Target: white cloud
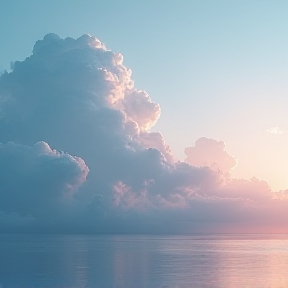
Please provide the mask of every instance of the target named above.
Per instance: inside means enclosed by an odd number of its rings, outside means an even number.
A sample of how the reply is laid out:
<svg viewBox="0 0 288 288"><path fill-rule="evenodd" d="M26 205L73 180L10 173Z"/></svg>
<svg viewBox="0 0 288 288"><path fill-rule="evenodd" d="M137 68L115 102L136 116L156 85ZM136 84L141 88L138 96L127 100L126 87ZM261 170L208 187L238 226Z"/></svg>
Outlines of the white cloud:
<svg viewBox="0 0 288 288"><path fill-rule="evenodd" d="M276 135L280 135L284 134L284 131L279 128L280 127L274 126L269 128L266 130L269 134L270 133Z"/></svg>

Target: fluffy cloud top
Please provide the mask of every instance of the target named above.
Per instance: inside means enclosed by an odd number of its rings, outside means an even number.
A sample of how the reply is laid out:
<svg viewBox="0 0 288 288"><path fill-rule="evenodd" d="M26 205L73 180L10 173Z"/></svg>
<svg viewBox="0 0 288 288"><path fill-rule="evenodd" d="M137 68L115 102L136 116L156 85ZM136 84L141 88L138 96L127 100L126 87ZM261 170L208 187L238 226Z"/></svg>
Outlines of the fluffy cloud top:
<svg viewBox="0 0 288 288"><path fill-rule="evenodd" d="M194 147L186 148L187 163L177 161L161 133L149 131L160 116L160 106L152 100L146 92L135 88L131 75L131 70L124 66L122 55L109 50L95 37L84 35L77 39L68 38L62 39L54 34L49 34L35 44L32 55L24 60L15 62L12 71L3 73L0 77L0 132L0 199L0 230L25 230L29 226L33 231L108 232L134 233L143 232L191 233L195 231L207 231L247 230L261 227L265 230L287 227L287 193L273 193L266 183L256 179L248 180L230 179L228 173L236 164L236 160L226 152L224 142L203 138L197 140Z"/></svg>
<svg viewBox="0 0 288 288"><path fill-rule="evenodd" d="M198 167L207 166L214 170L220 170L224 172L228 172L235 167L237 163L235 158L229 155L226 151L225 143L223 141L219 141L202 137L195 142L195 147L189 147L185 149L185 154L187 155L186 162L190 164Z"/></svg>

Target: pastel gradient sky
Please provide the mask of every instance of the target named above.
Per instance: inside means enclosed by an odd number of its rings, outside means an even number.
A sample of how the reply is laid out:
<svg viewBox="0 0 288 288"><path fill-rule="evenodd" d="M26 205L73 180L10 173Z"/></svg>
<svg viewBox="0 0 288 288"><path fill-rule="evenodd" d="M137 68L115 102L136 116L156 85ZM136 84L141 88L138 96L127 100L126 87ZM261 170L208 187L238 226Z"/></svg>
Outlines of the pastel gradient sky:
<svg viewBox="0 0 288 288"><path fill-rule="evenodd" d="M288 33L288 4L287 0L196 1L191 0L169 1L139 0L105 1L98 0L70 1L52 0L46 1L20 0L0 0L0 27L1 43L0 70L8 69L11 61L23 59L29 54L34 42L50 32L63 36L77 37L85 33L93 34L116 51L120 51L124 56L125 65L132 69L136 87L147 91L155 101L161 104L162 114L155 128L162 132L177 158L184 159L183 148L194 143L197 138L204 136L225 141L227 150L238 159L238 164L233 173L234 176L248 178L254 176L265 180L276 190L288 188L287 166L288 160L288 123L287 119L288 93ZM276 127L284 133L268 133L270 127Z"/></svg>
<svg viewBox="0 0 288 288"><path fill-rule="evenodd" d="M206 223L209 231L230 231L284 231L287 227L288 178L287 174L288 152L288 123L287 118L288 96L288 2L283 0L199 1L188 0L170 1L49 0L0 0L0 222L6 223L35 223L36 227L49 226L48 218L57 226L59 218L63 227L84 230L92 223L107 230L110 224L117 230L123 219L123 231L137 231L139 218L152 231L159 231L151 219L157 219L164 232L169 230L168 225L162 225L161 219L180 221L183 226L174 225L175 232L201 228L201 221ZM187 224L178 219L193 219L193 225ZM90 219L102 219L95 223Z"/></svg>

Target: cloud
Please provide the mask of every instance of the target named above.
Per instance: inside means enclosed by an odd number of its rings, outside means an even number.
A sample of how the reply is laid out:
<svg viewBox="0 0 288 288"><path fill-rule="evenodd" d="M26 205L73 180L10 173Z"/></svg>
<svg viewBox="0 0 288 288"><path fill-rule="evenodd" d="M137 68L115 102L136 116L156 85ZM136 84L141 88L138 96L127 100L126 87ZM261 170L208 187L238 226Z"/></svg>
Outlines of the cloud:
<svg viewBox="0 0 288 288"><path fill-rule="evenodd" d="M265 131L267 132L275 135L281 135L285 133L279 128L280 127L274 126L269 128Z"/></svg>
<svg viewBox="0 0 288 288"><path fill-rule="evenodd" d="M128 117L137 123L140 129L145 131L149 129L154 126L160 116L160 105L152 102L148 94L144 91L135 91L127 94L123 101L124 110Z"/></svg>
<svg viewBox="0 0 288 288"><path fill-rule="evenodd" d="M33 54L22 61L16 61L11 70L0 76L0 143L0 181L0 230L17 230L74 232L137 233L189 233L195 231L227 231L255 227L285 227L287 197L285 193L275 195L265 183L258 180L244 180L230 179L229 172L236 164L236 160L226 152L224 142L205 138L197 140L194 147L185 148L186 163L176 159L161 133L150 131L160 116L161 109L159 104L154 102L147 92L135 89L131 71L123 63L123 56L110 50L95 37L84 35L77 39L68 38L62 39L54 34L49 34L35 43Z"/></svg>
<svg viewBox="0 0 288 288"><path fill-rule="evenodd" d="M195 142L195 147L191 147L185 148L185 154L187 155L186 162L190 164L198 167L207 166L214 170L220 170L224 172L228 172L232 170L236 166L237 162L235 158L229 155L226 151L225 143L223 141L219 141L202 137Z"/></svg>
<svg viewBox="0 0 288 288"><path fill-rule="evenodd" d="M68 154L51 149L47 143L43 142L39 142L32 146L27 146L9 142L6 144L0 144L0 211L9 221L22 218L23 223L27 220L31 221L32 219L44 221L47 216L52 217L61 212L60 207L65 203L73 202L72 196L80 185L84 182L89 171L85 163L81 158L72 156Z"/></svg>
<svg viewBox="0 0 288 288"><path fill-rule="evenodd" d="M174 162L174 158L171 150L169 146L165 141L164 137L163 136L160 132L144 132L146 131L139 133L139 140L142 146L146 148L154 148L159 150L165 157L169 162Z"/></svg>

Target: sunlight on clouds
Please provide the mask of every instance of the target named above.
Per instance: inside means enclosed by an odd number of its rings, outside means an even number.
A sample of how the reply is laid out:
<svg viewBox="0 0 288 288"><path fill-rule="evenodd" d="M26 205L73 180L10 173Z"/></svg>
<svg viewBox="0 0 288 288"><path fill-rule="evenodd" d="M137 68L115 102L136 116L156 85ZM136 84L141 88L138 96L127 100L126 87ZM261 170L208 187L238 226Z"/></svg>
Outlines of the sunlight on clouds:
<svg viewBox="0 0 288 288"><path fill-rule="evenodd" d="M61 39L58 35L50 33L36 43L31 56L22 61L16 61L11 71L0 76L0 115L0 183L0 227L14 231L29 224L34 231L55 231L114 233L118 232L141 233L184 233L188 231L216 232L239 231L269 232L277 230L286 231L288 226L287 207L288 201L286 192L276 195L266 182L253 178L249 180L233 178L231 172L237 164L236 158L228 153L225 142L203 137L196 140L194 145L185 149L186 158L184 163L175 157L161 132L150 131L161 115L161 108L146 91L135 88L131 70L123 64L123 55L109 50L95 37L84 35L76 39L70 38ZM277 127L271 127L268 132L274 134L284 133Z"/></svg>

